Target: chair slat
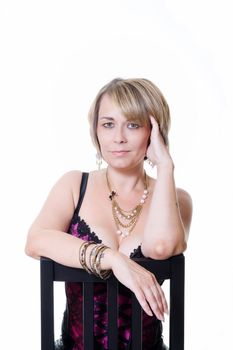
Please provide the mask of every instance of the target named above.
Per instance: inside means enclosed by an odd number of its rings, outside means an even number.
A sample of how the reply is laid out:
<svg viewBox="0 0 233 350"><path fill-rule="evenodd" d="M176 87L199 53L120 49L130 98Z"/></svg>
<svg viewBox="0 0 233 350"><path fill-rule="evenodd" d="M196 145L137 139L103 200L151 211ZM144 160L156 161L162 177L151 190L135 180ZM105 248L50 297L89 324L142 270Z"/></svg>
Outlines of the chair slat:
<svg viewBox="0 0 233 350"><path fill-rule="evenodd" d="M87 283L83 283L83 335L84 349L94 349L94 321L93 317L94 313L93 294L94 287L92 283L85 282Z"/></svg>
<svg viewBox="0 0 233 350"><path fill-rule="evenodd" d="M112 350L118 350L118 323L117 325L118 317L118 282L116 278L112 276L111 277L107 283L108 287L107 292L108 302L107 300L108 310L108 348Z"/></svg>
<svg viewBox="0 0 233 350"><path fill-rule="evenodd" d="M132 323L131 336L132 350L142 350L142 311L141 307L134 294L132 292Z"/></svg>

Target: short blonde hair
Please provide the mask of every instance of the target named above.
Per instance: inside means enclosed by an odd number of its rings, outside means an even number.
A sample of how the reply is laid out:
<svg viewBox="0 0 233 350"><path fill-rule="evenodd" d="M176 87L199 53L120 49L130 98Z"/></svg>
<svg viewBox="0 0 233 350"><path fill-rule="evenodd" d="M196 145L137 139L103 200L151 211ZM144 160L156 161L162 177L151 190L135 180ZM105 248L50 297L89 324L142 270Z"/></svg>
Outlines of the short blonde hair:
<svg viewBox="0 0 233 350"><path fill-rule="evenodd" d="M149 116L153 116L159 125L160 131L164 141L167 146L169 145L168 136L170 125L170 116L169 107L163 95L157 86L147 79L137 78L139 79L124 79L118 78L111 81L102 88L97 95L92 105L88 116L90 124L90 130L93 143L99 153L100 149L97 134L97 129L99 110L102 97L106 94L119 106L126 119L132 121L137 121L144 125L151 127Z"/></svg>

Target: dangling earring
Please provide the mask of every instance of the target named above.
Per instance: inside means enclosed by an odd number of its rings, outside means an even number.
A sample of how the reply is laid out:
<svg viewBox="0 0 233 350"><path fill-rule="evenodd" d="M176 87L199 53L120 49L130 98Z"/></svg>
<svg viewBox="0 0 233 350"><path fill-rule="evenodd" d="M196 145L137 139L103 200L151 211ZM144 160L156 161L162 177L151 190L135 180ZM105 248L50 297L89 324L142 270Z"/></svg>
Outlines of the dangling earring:
<svg viewBox="0 0 233 350"><path fill-rule="evenodd" d="M150 166L152 169L155 165L147 156L147 161L146 159L147 162Z"/></svg>
<svg viewBox="0 0 233 350"><path fill-rule="evenodd" d="M102 163L102 158L100 153L98 152L97 151L96 158L96 163L98 170L100 170Z"/></svg>
<svg viewBox="0 0 233 350"><path fill-rule="evenodd" d="M146 155L144 158L144 162L145 160L150 166L152 168L156 165L154 164L153 163Z"/></svg>

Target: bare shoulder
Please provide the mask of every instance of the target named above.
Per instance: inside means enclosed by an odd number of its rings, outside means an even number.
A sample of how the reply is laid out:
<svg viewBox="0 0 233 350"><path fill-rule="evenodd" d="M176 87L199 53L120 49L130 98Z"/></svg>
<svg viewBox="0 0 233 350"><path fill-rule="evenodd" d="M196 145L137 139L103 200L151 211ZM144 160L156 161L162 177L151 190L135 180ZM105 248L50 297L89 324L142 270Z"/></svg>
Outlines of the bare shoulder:
<svg viewBox="0 0 233 350"><path fill-rule="evenodd" d="M64 189L71 192L71 193L73 197L74 203L75 205L78 201L79 194L81 181L82 176L82 172L79 170L71 170L62 175L55 185L55 186L59 186L62 189Z"/></svg>
<svg viewBox="0 0 233 350"><path fill-rule="evenodd" d="M179 203L180 201L183 202L183 201L187 203L192 204L192 200L191 196L188 192L181 188L177 188L177 194Z"/></svg>
<svg viewBox="0 0 233 350"><path fill-rule="evenodd" d="M193 207L192 200L192 199L189 193L183 189L179 188L177 188L177 198L180 210L180 213L185 227L187 232L188 232L191 224Z"/></svg>
<svg viewBox="0 0 233 350"><path fill-rule="evenodd" d="M67 172L61 176L55 184L55 187L63 187L72 189L76 187L79 187L81 181L82 173L81 171L77 170L73 170L68 172Z"/></svg>
<svg viewBox="0 0 233 350"><path fill-rule="evenodd" d="M32 225L30 230L35 230L39 228L45 228L54 229L66 232L69 225L70 219L72 217L75 207L75 201L77 201L79 196L79 192L81 177L82 172L78 171L70 171L61 176L56 182L52 188L39 214ZM77 198L74 198L76 194Z"/></svg>
<svg viewBox="0 0 233 350"><path fill-rule="evenodd" d="M65 181L69 181L76 180L79 178L81 179L82 173L80 170L73 170L69 171L62 175L61 178L62 179Z"/></svg>

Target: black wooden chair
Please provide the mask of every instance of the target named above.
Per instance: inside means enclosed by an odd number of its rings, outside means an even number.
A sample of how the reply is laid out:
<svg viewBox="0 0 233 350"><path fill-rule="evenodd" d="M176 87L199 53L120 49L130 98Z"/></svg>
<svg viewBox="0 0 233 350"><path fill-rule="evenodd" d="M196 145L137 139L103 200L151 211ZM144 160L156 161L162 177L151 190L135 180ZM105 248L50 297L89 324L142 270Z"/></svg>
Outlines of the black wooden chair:
<svg viewBox="0 0 233 350"><path fill-rule="evenodd" d="M83 282L84 302L84 333L83 337L84 341L84 348L88 350L94 349L93 344L93 318L89 316L93 314L93 282L98 282L107 283L108 297L108 313L109 327L108 332L109 350L117 350L117 339L118 335L117 324L117 303L118 281L113 275L106 281L89 274L81 269L72 268L61 265L47 258L41 258L41 350L54 350L54 291L53 286L55 281L78 282ZM184 350L184 272L185 262L184 255L182 254L164 260L136 259L134 260L155 274L157 279L170 280L170 304L169 308L170 312L169 325L169 350ZM141 308L132 292L132 350L142 350L141 313Z"/></svg>

